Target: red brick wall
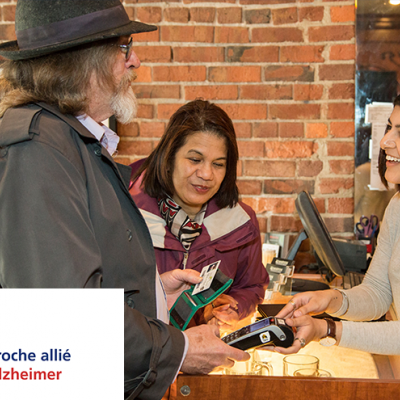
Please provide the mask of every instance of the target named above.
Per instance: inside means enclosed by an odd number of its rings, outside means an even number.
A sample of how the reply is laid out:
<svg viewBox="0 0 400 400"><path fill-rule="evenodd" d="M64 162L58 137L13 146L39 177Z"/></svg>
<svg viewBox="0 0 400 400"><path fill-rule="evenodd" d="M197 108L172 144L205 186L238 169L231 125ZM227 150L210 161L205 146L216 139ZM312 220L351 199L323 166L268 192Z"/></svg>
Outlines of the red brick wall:
<svg viewBox="0 0 400 400"><path fill-rule="evenodd" d="M277 230L290 232L298 230L301 224L295 216L294 200L298 191L305 189L310 191L331 232L342 235L353 232L354 125L355 23L354 1L292 0L250 0L198 1L182 0L160 2L141 0L125 0L130 15L142 21L157 24L159 28L158 32L136 35L139 42L135 49L142 61L136 91L140 104L138 122L119 130L123 136L118 159L126 164L147 155L162 134L169 117L182 104L198 97L212 100L226 110L234 121L239 143L240 159L238 170L238 183L243 200L254 208L258 216L262 232Z"/></svg>
<svg viewBox="0 0 400 400"><path fill-rule="evenodd" d="M312 194L329 230L340 235L347 235L353 232L354 126L355 24L354 0L171 0L167 1L145 0L125 0L125 5L130 17L160 26L157 32L136 35L137 43L135 50L142 61L135 88L139 103L138 120L129 126L119 126L118 131L122 137L117 160L126 164L145 156L154 148L171 114L184 103L198 97L211 100L226 110L234 122L238 138L240 157L238 168L238 183L243 200L254 208L259 218L261 231L297 231L302 224L295 216L294 200L298 191L306 189ZM1 22L0 27L0 40L14 39L12 24L16 1L0 1Z"/></svg>

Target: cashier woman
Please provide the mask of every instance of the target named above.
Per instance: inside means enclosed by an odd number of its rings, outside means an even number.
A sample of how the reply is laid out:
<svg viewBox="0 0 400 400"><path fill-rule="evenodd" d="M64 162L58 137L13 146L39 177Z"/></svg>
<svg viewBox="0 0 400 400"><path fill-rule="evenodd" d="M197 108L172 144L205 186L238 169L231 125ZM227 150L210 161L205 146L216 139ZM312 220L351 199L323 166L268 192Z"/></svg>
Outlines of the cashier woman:
<svg viewBox="0 0 400 400"><path fill-rule="evenodd" d="M377 354L392 355L400 355L400 321L364 322L378 319L388 311L392 303L395 311L400 307L400 195L398 191L391 200L386 210L378 239L378 245L367 273L362 284L349 290L328 290L296 294L277 316L283 318L287 318L287 324L297 328L295 344L288 349L276 348L276 351L283 353L295 353L311 341L319 341L325 345L336 345ZM387 125L385 134L380 143L379 170L382 182L387 186L388 182L395 183L398 190L400 183L400 95L394 101L394 108ZM335 317L339 317L344 321L337 321L312 318L310 315L316 315L325 312Z"/></svg>

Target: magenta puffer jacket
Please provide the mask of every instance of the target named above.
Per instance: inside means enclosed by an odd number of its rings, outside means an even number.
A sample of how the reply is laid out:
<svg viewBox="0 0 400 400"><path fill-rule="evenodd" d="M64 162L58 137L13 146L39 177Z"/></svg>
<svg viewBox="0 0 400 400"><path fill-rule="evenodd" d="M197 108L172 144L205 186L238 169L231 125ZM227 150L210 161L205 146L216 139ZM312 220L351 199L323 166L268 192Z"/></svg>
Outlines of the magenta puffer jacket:
<svg viewBox="0 0 400 400"><path fill-rule="evenodd" d="M230 288L225 292L234 298L238 302L239 318L243 318L254 312L256 305L262 302L269 280L268 274L262 263L261 241L258 223L254 211L247 205L241 202L232 208L218 208L213 199L209 201L203 222L203 229L201 235L197 237L191 246L189 252L186 252L182 245L170 231L160 213L156 199L149 196L140 189L141 177L130 187L130 192L136 204L140 210L146 222L150 232L155 250L157 265L160 274L173 269L191 268L201 272L203 267L213 262L221 260L219 267L222 272L234 281ZM131 165L134 173L140 165L140 161Z"/></svg>

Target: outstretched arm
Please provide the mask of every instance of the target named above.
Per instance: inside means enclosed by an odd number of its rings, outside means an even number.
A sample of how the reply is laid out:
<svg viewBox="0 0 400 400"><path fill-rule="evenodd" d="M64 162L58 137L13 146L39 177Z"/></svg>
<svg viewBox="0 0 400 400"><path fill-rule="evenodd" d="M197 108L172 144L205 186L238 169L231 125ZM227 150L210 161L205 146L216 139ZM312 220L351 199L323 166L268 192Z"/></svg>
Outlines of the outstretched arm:
<svg viewBox="0 0 400 400"><path fill-rule="evenodd" d="M323 312L332 313L336 312L341 306L343 300L343 296L339 290L324 290L322 291L306 292L300 293L295 295L282 310L278 313L276 317L281 318L299 317L307 314L312 315L319 314Z"/></svg>

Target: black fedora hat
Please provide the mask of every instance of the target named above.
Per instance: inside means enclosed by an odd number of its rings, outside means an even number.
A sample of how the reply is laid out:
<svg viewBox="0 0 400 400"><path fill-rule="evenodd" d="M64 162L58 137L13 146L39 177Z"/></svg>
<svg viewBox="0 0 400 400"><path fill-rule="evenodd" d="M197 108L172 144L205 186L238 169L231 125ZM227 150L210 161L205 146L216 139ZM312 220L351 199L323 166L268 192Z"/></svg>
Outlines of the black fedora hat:
<svg viewBox="0 0 400 400"><path fill-rule="evenodd" d="M18 0L16 9L15 28L17 40L0 44L0 55L10 60L22 60L37 57L91 42L137 33L154 31L158 27L130 20L120 0Z"/></svg>

